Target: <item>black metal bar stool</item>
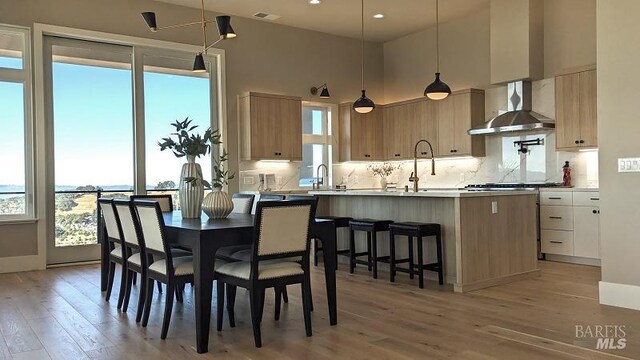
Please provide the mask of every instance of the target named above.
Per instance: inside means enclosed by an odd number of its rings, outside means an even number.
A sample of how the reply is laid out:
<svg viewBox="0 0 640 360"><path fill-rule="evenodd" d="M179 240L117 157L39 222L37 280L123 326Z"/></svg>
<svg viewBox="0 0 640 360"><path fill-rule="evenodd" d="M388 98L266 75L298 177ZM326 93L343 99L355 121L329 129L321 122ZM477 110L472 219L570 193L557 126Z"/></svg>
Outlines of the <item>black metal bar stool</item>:
<svg viewBox="0 0 640 360"><path fill-rule="evenodd" d="M354 219L350 217L332 216L317 216L316 219L319 220L330 220L335 223L336 231L340 228L345 228L349 227L349 222ZM313 239L314 243L314 251L313 255L314 259L314 265L317 266L318 264L318 252L323 250L320 245L321 241L318 239ZM341 250L336 250L336 270L338 265L337 256L340 255L344 255L348 256L351 250L347 249ZM336 236L337 239L337 233Z"/></svg>
<svg viewBox="0 0 640 360"><path fill-rule="evenodd" d="M434 271L438 273L439 284L442 285L444 282L441 228L440 224L434 224L410 222L405 222L401 223L394 223L389 225L390 237L390 281L394 283L396 272L407 272L412 280L416 273L419 277L419 287L424 288L424 270ZM430 237L435 235L437 248L437 262L425 264L423 260L423 237ZM395 259L395 236L408 236L409 259ZM413 257L413 238L417 237L417 247L418 257L417 264L414 264ZM409 268L401 268L397 267L397 263L409 263Z"/></svg>
<svg viewBox="0 0 640 360"><path fill-rule="evenodd" d="M356 265L357 264L367 265L369 271L373 270L373 279L377 278L377 262L388 262L390 256L377 257L377 232L384 231L388 231L390 225L394 222L390 220L362 219L350 220L350 273L354 273ZM355 243L355 231L363 231L367 233L367 251L358 253L356 252ZM367 255L367 261L359 260L358 257Z"/></svg>

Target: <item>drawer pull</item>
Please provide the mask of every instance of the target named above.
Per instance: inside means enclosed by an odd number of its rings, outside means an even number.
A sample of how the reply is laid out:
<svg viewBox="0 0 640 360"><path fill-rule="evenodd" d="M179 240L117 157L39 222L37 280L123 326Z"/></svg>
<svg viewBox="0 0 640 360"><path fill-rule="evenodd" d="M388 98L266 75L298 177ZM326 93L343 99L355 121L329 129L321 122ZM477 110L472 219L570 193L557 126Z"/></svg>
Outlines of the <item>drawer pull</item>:
<svg viewBox="0 0 640 360"><path fill-rule="evenodd" d="M557 244L561 244L564 242L560 241L550 241L550 243Z"/></svg>
<svg viewBox="0 0 640 360"><path fill-rule="evenodd" d="M599 198L590 198L590 200L597 201L599 201Z"/></svg>
<svg viewBox="0 0 640 360"><path fill-rule="evenodd" d="M547 199L554 200L560 200L563 198L559 197L550 197Z"/></svg>
<svg viewBox="0 0 640 360"><path fill-rule="evenodd" d="M562 217L558 216L551 216L548 218L553 219L562 219Z"/></svg>

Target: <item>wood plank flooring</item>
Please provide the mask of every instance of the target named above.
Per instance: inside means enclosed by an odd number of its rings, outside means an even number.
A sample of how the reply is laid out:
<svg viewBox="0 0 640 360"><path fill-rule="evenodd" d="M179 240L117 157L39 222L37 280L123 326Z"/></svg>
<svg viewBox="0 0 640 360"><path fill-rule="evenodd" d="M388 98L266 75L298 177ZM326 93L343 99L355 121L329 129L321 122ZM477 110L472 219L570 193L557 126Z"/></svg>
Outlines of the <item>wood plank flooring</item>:
<svg viewBox="0 0 640 360"><path fill-rule="evenodd" d="M453 293L450 287L441 287L429 280L425 289L418 289L417 280L409 280L405 274L398 275L398 282L392 285L383 271L378 280L372 279L365 269L358 268L355 275L349 275L344 264L338 272L338 326L328 326L322 266L312 270L313 292L316 310L313 315L313 337L305 338L299 287L289 287L290 303L285 305L279 322L273 321L273 294L268 292L263 323L263 349L254 348L247 293L239 289L236 306L237 328L230 329L226 320L223 332L216 332L213 318L209 353L200 355L194 349L195 340L192 289L187 285L184 304L175 304L168 340L159 339L164 301L156 292L148 328L144 329L135 323L138 286L134 289L128 313L124 314L116 310L117 284L111 302L105 302L99 288L99 267L81 266L22 273L0 274L0 360L19 359L184 359L201 358L224 359L542 359L640 359L640 312L598 305L598 286L600 268L541 261L542 277L462 294ZM627 346L624 350L595 351L594 344L575 338L575 325L606 325L625 325Z"/></svg>

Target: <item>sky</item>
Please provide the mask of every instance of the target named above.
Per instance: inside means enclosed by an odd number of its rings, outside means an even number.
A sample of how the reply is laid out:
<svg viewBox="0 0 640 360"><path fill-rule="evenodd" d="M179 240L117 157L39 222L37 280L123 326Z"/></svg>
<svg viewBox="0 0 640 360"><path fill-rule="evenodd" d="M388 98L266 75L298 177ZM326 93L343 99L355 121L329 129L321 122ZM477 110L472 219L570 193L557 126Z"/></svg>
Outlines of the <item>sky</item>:
<svg viewBox="0 0 640 360"><path fill-rule="evenodd" d="M71 185L133 185L133 99L131 70L53 62L53 72L55 179L56 186ZM177 182L184 159L178 159L169 151L160 152L157 142L172 132L171 122L189 117L194 120L193 125L200 125L196 131L204 132L210 121L209 79L187 76L145 72L144 77L145 128L146 170L147 182L151 187L161 181L170 180ZM23 129L22 84L0 82L0 165L0 169L11 169L11 171L0 171L0 185L24 185ZM206 179L210 177L210 158L199 158ZM12 59L0 58L0 68L16 66Z"/></svg>

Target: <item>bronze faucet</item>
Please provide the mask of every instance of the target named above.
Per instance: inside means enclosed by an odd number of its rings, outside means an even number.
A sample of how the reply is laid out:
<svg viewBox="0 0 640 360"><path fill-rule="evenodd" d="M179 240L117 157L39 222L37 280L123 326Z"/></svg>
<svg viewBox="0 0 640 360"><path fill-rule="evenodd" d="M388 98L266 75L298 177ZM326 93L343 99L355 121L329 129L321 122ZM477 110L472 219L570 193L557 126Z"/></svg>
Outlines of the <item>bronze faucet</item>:
<svg viewBox="0 0 640 360"><path fill-rule="evenodd" d="M419 192L419 180L417 166L418 153L417 150L419 144L423 142L428 144L430 150L432 166L431 176L435 175L435 163L434 154L432 146L430 142L424 139L417 142L414 147L414 170L410 176L409 181L413 183L414 192Z"/></svg>

